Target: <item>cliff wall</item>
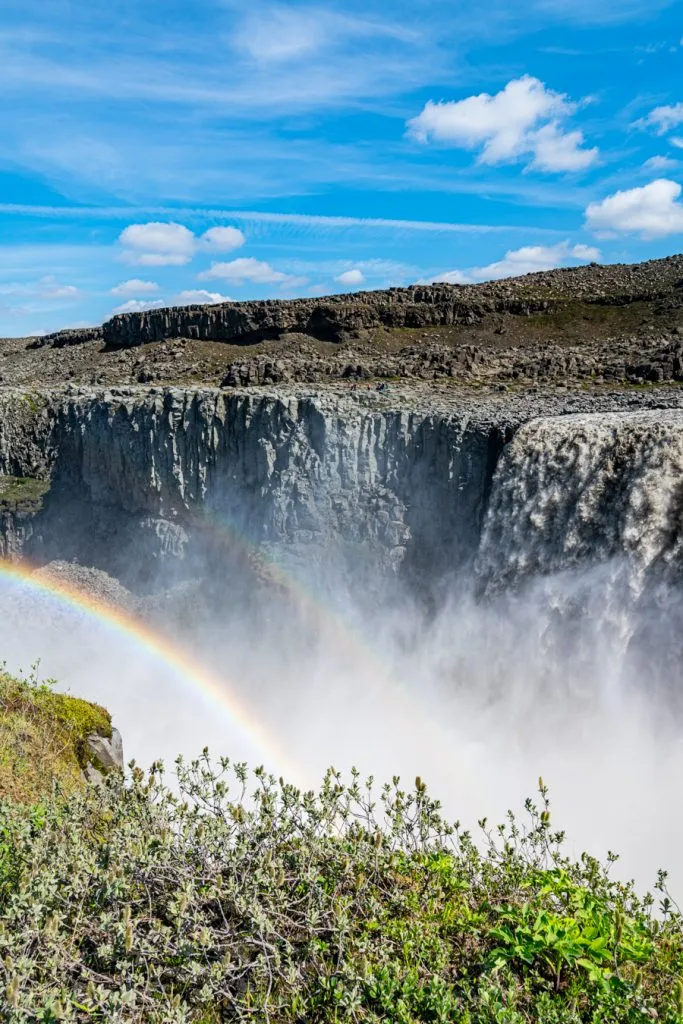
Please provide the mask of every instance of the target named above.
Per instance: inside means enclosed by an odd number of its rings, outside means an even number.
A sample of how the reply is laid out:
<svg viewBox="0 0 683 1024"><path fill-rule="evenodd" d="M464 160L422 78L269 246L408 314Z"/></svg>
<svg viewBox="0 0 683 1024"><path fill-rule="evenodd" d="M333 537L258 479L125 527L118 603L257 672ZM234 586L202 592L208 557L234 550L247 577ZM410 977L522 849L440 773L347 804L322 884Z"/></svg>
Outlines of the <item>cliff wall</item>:
<svg viewBox="0 0 683 1024"><path fill-rule="evenodd" d="M621 552L641 554L646 541L677 565L680 553L672 540L683 494L677 482L683 467L683 420L678 393L590 398L590 415L581 396L453 403L428 394L407 405L399 395L321 391L315 393L122 389L98 393L49 392L34 397L30 409L24 395L5 393L0 418L0 466L6 475L44 479L50 485L29 523L6 512L0 524L6 553L42 560L71 559L107 570L132 586L152 579L161 564L179 574L195 572L197 564L220 571L220 551L271 549L310 572L336 567L401 572L432 581L456 576L478 556L480 578L510 582L527 574L555 572L582 560L603 560ZM664 407L652 413L641 407L648 403Z"/></svg>

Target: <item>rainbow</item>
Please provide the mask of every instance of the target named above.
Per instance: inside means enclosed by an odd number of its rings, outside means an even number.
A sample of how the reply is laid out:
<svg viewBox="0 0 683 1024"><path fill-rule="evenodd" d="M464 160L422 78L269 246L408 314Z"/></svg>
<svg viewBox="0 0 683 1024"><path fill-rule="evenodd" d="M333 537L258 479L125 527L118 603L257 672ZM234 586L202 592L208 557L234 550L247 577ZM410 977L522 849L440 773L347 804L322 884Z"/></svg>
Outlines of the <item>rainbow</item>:
<svg viewBox="0 0 683 1024"><path fill-rule="evenodd" d="M452 744L452 737L447 724L434 716L423 700L417 699L400 679L388 671L378 655L361 635L345 621L341 614L329 606L321 595L314 591L293 573L274 559L272 555L253 543L226 518L205 507L191 518L191 525L212 540L224 544L231 552L245 559L255 556L268 568L274 582L283 588L294 601L311 616L324 634L346 659L350 658L379 698L389 707L402 711L424 735L431 736L435 744L449 751Z"/></svg>
<svg viewBox="0 0 683 1024"><path fill-rule="evenodd" d="M34 576L35 567L24 564L20 565L0 559L0 579L16 582L37 594L44 594L66 605L85 613L111 631L119 634L169 667L191 686L200 691L216 705L249 744L278 766L286 780L301 786L300 770L289 761L277 741L252 712L228 687L225 680L219 680L186 651L173 643L130 614L82 592L60 581Z"/></svg>

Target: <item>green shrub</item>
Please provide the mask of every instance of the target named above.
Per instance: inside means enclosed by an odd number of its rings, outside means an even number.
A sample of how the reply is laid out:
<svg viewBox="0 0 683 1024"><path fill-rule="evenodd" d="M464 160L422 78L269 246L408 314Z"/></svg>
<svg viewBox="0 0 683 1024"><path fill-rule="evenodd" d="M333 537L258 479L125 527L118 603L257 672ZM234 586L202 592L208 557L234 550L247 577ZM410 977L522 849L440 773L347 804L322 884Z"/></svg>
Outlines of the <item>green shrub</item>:
<svg viewBox="0 0 683 1024"><path fill-rule="evenodd" d="M609 868L586 855L575 861L562 855L562 835L552 832L546 791L541 783L541 804L527 803L523 824L510 814L505 825L491 831L483 821L481 843L457 826L446 826L419 778L412 793L401 790L398 778L378 796L354 774L348 786L331 770L316 795L223 760L215 769L206 755L189 766L178 761L178 790L167 789L160 765L146 775L135 767L128 782L116 773L99 786L62 797L58 791L37 810L0 802L0 1016L3 1021L197 1022L243 1021L266 1022L461 1022L468 1024L681 1022L683 1007L683 939L680 916L666 894L666 876L660 875L661 905L637 897L632 885L610 879Z"/></svg>

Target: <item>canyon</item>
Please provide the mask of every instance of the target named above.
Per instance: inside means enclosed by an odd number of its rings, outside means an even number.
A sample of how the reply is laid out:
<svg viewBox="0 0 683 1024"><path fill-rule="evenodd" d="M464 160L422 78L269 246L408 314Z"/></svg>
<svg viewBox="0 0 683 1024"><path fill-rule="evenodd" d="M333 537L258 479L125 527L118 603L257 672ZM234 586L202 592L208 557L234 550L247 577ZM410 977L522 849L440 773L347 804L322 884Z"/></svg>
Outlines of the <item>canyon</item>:
<svg viewBox="0 0 683 1024"><path fill-rule="evenodd" d="M618 843L634 803L670 852L679 840L662 812L679 765L683 490L683 259L676 257L636 267L586 267L479 286L443 286L320 301L329 311L354 307L365 327L345 322L322 337L315 301L257 305L270 325L253 333L254 305L132 314L112 326L2 342L0 356L0 551L6 563L30 574L27 588L6 579L2 596L3 648L13 670L40 656L55 678L110 710L129 754L143 761L194 754L205 744L315 781L330 761L390 777L396 771L428 774L454 814L515 804L540 770L551 778L562 819L601 848ZM191 678L207 669L260 726L242 735L229 714L207 707ZM129 616L123 636L95 617L48 596L52 584ZM649 844L632 835L627 843L633 870L655 870ZM169 641L198 661L199 670L157 659ZM596 757L611 800L587 799ZM154 631L153 657L134 640L137 627ZM425 320L406 327L406 310L416 307ZM216 338L217 324L233 324L231 337Z"/></svg>
<svg viewBox="0 0 683 1024"><path fill-rule="evenodd" d="M489 574L495 537L507 546L498 575L511 581L527 572L555 572L584 560L602 560L624 553L651 565L660 561L670 575L680 563L678 535L683 412L679 390L654 389L646 394L454 396L415 386L403 391L287 390L146 389L133 387L94 392L59 390L7 391L1 396L0 471L15 491L0 494L2 555L43 563L62 558L104 570L136 589L153 585L161 565L173 580L213 562L216 546L240 542L256 553L262 547L288 562L317 560L352 572L358 565L436 585L476 565L480 574ZM23 497L21 482L33 481L35 493Z"/></svg>
<svg viewBox="0 0 683 1024"><path fill-rule="evenodd" d="M0 549L5 557L42 564L65 559L106 572L134 590L151 591L163 579L175 582L238 556L259 576L259 551L295 566L319 564L343 574L401 578L426 593L474 571L485 585L491 573L493 539L515 524L514 544L497 576L510 585L530 572L555 572L590 559L647 556L671 576L678 563L678 462L683 354L683 257L632 266L587 266L472 286L434 285L314 299L175 308L116 316L102 326L1 343L0 351ZM560 493L566 508L542 496ZM629 506L631 526L620 523Z"/></svg>

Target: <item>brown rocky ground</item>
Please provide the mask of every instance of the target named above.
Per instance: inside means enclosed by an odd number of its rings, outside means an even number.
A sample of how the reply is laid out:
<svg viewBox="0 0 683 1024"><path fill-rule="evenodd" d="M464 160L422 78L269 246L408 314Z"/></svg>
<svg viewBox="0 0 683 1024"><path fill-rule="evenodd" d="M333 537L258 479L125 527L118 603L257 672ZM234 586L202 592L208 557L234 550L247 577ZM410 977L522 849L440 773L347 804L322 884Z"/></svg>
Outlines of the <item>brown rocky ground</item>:
<svg viewBox="0 0 683 1024"><path fill-rule="evenodd" d="M66 332L37 339L15 339L0 341L0 384L24 387L64 384L110 386L137 383L235 386L344 381L353 386L374 387L379 381L438 381L471 388L498 389L535 387L640 386L683 381L683 255L636 265L588 266L536 274L499 282L468 286L435 285L310 300L229 304L211 307L188 307L115 317L100 329Z"/></svg>

